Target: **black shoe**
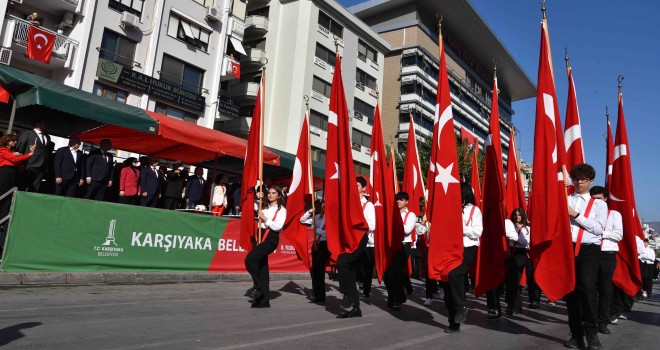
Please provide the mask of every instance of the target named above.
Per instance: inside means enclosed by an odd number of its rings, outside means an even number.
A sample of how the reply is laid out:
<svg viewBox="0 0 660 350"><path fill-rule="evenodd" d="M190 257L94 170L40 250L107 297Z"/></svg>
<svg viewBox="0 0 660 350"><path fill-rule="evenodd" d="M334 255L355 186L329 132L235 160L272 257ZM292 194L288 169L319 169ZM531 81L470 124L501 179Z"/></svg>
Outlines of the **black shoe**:
<svg viewBox="0 0 660 350"><path fill-rule="evenodd" d="M490 321L494 321L501 317L501 310L497 309L489 309L487 315L487 320Z"/></svg>
<svg viewBox="0 0 660 350"><path fill-rule="evenodd" d="M446 328L445 327L444 333L452 334L455 333L460 332L460 325L456 327L450 326Z"/></svg>
<svg viewBox="0 0 660 350"><path fill-rule="evenodd" d="M598 332L604 334L611 334L611 332L608 328L607 324L606 323L602 323L600 324L599 325Z"/></svg>
<svg viewBox="0 0 660 350"><path fill-rule="evenodd" d="M537 302L530 302L529 308L532 309L539 309L540 307L539 303Z"/></svg>
<svg viewBox="0 0 660 350"><path fill-rule="evenodd" d="M514 314L513 308L507 307L505 313L506 311L506 315L510 316Z"/></svg>
<svg viewBox="0 0 660 350"><path fill-rule="evenodd" d="M248 289L247 290L244 295L250 297L251 297L251 296L255 289L256 288L252 287Z"/></svg>
<svg viewBox="0 0 660 350"><path fill-rule="evenodd" d="M603 347L598 338L597 334L587 335L588 349L591 350L599 350L603 349Z"/></svg>
<svg viewBox="0 0 660 350"><path fill-rule="evenodd" d="M336 317L339 318L347 318L362 317L362 315L361 311L359 307L353 307L352 309L341 314Z"/></svg>
<svg viewBox="0 0 660 350"><path fill-rule="evenodd" d="M454 317L454 322L459 324L465 322L467 314L468 311L466 307L464 307L456 311L456 313Z"/></svg>
<svg viewBox="0 0 660 350"><path fill-rule="evenodd" d="M353 303L347 295L344 295L341 303L341 307L346 309L351 307L352 305L353 307Z"/></svg>
<svg viewBox="0 0 660 350"><path fill-rule="evenodd" d="M260 299L263 295L262 291L259 289L254 288L251 294L251 298L254 300Z"/></svg>
<svg viewBox="0 0 660 350"><path fill-rule="evenodd" d="M562 345L567 348L580 349L587 347L585 346L583 338L581 337L578 339L572 337Z"/></svg>
<svg viewBox="0 0 660 350"><path fill-rule="evenodd" d="M514 308L513 310L514 314L523 314L523 309L521 308Z"/></svg>
<svg viewBox="0 0 660 350"><path fill-rule="evenodd" d="M406 293L408 295L412 295L413 293L413 289L409 289L411 290L407 290Z"/></svg>
<svg viewBox="0 0 660 350"><path fill-rule="evenodd" d="M315 304L325 303L325 298L312 298L310 302L311 303L317 303Z"/></svg>
<svg viewBox="0 0 660 350"><path fill-rule="evenodd" d="M251 306L251 308L270 308L270 306L269 302L254 302Z"/></svg>

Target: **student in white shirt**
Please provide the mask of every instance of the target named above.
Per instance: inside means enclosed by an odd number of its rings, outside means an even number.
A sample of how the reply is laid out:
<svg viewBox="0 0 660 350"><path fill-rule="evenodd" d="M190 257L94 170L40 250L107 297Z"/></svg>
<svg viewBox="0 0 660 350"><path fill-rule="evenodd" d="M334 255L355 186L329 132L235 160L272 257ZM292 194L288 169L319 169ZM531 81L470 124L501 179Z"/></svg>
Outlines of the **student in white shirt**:
<svg viewBox="0 0 660 350"><path fill-rule="evenodd" d="M258 218L261 219L262 238L262 242L255 246L247 255L245 259L246 268L253 280L253 287L251 292L251 296L253 300L252 308L266 308L270 307L269 300L269 278L268 257L277 247L279 243L279 235L286 219L286 210L283 204L283 194L282 189L276 185L268 189L267 194L267 207L258 212Z"/></svg>
<svg viewBox="0 0 660 350"><path fill-rule="evenodd" d="M655 255L655 251L649 245L649 240L644 238L644 248L643 253L639 257L642 264L643 269L641 270L642 284L642 297L647 298L651 298L653 281L653 273L656 256Z"/></svg>
<svg viewBox="0 0 660 350"><path fill-rule="evenodd" d="M509 243L509 254L506 284L506 304L507 302L506 315L512 315L515 313L522 314L522 288L520 284L524 269L527 280L528 291L530 302L530 308L539 308L540 291L535 283L533 276L533 262L529 257L530 228L526 212L521 208L515 208L511 214L510 219L505 220L505 233Z"/></svg>
<svg viewBox="0 0 660 350"><path fill-rule="evenodd" d="M416 215L408 210L407 206L409 201L409 195L405 192L398 192L395 196L396 202L402 218L404 233L401 249L393 255L390 267L384 274L384 281L388 294L387 304L389 309L395 310L399 310L401 306L407 299L406 294L404 291L404 286L406 278L406 269L407 260L410 254L412 239L412 233L415 228L416 219Z"/></svg>
<svg viewBox="0 0 660 350"><path fill-rule="evenodd" d="M444 284L445 304L448 310L448 314L449 327L445 329L444 333L455 333L460 331L460 324L466 320L467 313L466 302L465 284L468 267L473 261L483 229L482 214L480 210L476 205L472 187L469 183L461 182L462 207L463 239L464 246L463 259L461 264L449 273L448 283Z"/></svg>
<svg viewBox="0 0 660 350"><path fill-rule="evenodd" d="M313 296L312 303L324 303L326 298L325 283L325 266L331 254L330 253L327 246L325 224L325 215L322 201L316 200L314 208L309 210L300 218L300 222L314 227L314 236L315 242L312 251L312 262L310 272L312 282ZM317 213L312 220L315 209Z"/></svg>

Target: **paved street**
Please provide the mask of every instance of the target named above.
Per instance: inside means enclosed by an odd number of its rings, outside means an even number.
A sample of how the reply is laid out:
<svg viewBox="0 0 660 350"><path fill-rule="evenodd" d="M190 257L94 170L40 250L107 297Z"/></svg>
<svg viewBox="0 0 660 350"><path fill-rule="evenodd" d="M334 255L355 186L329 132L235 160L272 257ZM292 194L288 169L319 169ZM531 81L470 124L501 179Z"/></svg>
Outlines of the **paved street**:
<svg viewBox="0 0 660 350"><path fill-rule="evenodd" d="M0 346L7 349L237 349L241 348L298 349L355 349L444 348L481 349L562 348L561 344L568 336L565 308L561 302L552 307L545 299L540 310L525 310L524 314L489 322L485 318L485 299L470 299L468 319L461 333L449 335L442 332L447 323L443 302L437 301L429 308L422 306L423 284L415 280L415 293L399 312L387 312L382 287L377 288L372 297L362 308L365 317L345 320L334 318L340 311L336 282L330 282L330 290L326 307L308 303L305 295L310 293L311 281L273 281L271 309L251 309L247 298L243 296L250 283L241 282L193 283L172 284L23 287L1 288L2 302L0 306ZM629 320L610 326L614 334L599 336L605 348L652 349L660 344L660 298L656 296L651 300L645 300L635 304Z"/></svg>

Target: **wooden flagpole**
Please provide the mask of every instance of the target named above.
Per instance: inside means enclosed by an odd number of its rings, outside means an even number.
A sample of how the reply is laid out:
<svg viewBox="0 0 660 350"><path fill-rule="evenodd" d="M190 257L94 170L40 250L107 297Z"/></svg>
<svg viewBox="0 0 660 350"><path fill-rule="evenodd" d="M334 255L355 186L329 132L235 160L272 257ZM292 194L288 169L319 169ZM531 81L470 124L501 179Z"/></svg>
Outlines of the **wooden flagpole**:
<svg viewBox="0 0 660 350"><path fill-rule="evenodd" d="M266 68L264 63L262 70L262 75L260 85L260 123L259 130L260 134L259 155L258 159L259 163L259 174L258 181L259 179L258 193L261 193L261 197L259 199L259 205L258 212L261 213L263 206L263 197L264 195L262 191L264 187L263 174L263 158L264 136L264 122L265 98ZM258 245L262 240L262 220L259 216L258 225Z"/></svg>

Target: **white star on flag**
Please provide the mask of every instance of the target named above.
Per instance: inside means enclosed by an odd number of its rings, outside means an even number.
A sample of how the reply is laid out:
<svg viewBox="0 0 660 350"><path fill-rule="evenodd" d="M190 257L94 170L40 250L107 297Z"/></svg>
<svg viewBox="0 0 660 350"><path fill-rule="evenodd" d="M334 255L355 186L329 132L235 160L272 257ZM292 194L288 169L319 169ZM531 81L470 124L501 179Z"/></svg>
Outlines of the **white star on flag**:
<svg viewBox="0 0 660 350"><path fill-rule="evenodd" d="M435 182L438 183L438 182L442 183L445 194L447 194L448 185L451 183L459 183L459 181L451 175L454 163L451 163L448 167L444 168L438 163L436 163L437 173L435 178Z"/></svg>
<svg viewBox="0 0 660 350"><path fill-rule="evenodd" d="M42 47L39 43L37 46L37 49L42 49Z"/></svg>
<svg viewBox="0 0 660 350"><path fill-rule="evenodd" d="M340 175L339 174L339 167L337 162L334 162L335 167L336 169L336 173L329 178L331 179L335 179L339 180Z"/></svg>

